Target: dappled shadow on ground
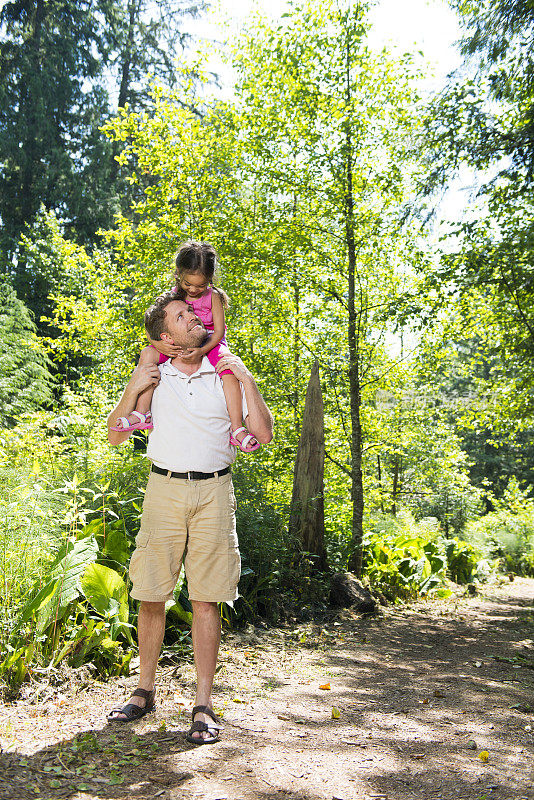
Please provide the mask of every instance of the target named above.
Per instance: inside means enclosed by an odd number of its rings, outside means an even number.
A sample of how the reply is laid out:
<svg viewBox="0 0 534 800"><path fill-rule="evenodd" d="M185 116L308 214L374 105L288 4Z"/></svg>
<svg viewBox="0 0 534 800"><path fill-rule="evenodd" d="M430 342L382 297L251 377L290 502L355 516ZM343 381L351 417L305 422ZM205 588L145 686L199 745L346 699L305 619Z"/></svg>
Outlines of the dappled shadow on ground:
<svg viewBox="0 0 534 800"><path fill-rule="evenodd" d="M133 726L113 726L65 738L58 744L38 748L33 754L5 753L0 756L0 798L19 800L34 797L86 800L99 798L237 800L320 800L368 798L396 800L534 800L534 731L534 708L534 670L528 667L534 657L533 580L506 590L506 586L488 602L476 598L455 610L450 604L419 606L409 610L390 609L374 618L361 618L349 611L298 634L290 630L254 634L254 641L229 637L218 678L217 696L225 710L225 726L221 743L197 748L186 743L183 734L189 723L184 714L176 721L170 712L176 700L176 684L160 675L161 700L156 717L149 715ZM186 669L179 677L180 691L191 692L192 673ZM86 703L99 702L98 686L90 686ZM339 711L339 718L332 718L333 706ZM487 762L478 757L487 750Z"/></svg>
<svg viewBox="0 0 534 800"><path fill-rule="evenodd" d="M516 800L534 797L534 669L534 627L531 616L532 604L531 595L524 598L498 598L490 603L474 604L467 615L441 614L430 608L417 613L395 613L369 620L356 619L345 625L345 642L338 642L324 658L325 674L332 675L329 701L341 710L340 720L307 719L305 729L314 745L310 749L315 779L323 773L322 766L335 753L337 796L346 798L384 794L390 799L453 798ZM302 688L298 700L293 692L291 725L319 700L316 687Z"/></svg>
<svg viewBox="0 0 534 800"><path fill-rule="evenodd" d="M179 755L195 748L185 741L183 733L158 730L136 734L134 726L113 725L100 730L87 731L40 750L31 755L20 755L16 753L0 753L0 798L19 800L26 797L55 798L69 798L80 795L94 797L118 798L129 797L141 798L152 797L165 787L177 786L191 778L191 773L162 768L162 763L154 764L164 752L166 757Z"/></svg>

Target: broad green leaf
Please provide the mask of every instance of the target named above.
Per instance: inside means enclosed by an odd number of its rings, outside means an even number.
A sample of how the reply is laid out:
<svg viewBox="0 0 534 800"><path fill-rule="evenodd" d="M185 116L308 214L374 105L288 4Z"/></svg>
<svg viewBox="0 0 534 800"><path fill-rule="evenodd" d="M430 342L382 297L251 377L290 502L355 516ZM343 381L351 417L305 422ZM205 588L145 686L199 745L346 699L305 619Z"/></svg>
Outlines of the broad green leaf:
<svg viewBox="0 0 534 800"><path fill-rule="evenodd" d="M80 581L81 589L86 598L100 614L105 615L115 612L121 622L128 622L128 596L126 584L121 576L114 570L101 564L92 563L87 567ZM118 607L114 603L118 603Z"/></svg>

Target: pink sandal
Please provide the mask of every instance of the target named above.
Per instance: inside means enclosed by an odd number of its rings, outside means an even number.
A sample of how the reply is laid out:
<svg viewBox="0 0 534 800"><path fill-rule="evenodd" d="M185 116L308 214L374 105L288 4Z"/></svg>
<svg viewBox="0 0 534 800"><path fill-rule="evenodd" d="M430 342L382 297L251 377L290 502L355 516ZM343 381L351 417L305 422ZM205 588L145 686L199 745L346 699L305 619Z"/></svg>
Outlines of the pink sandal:
<svg viewBox="0 0 534 800"><path fill-rule="evenodd" d="M244 453L250 453L260 448L261 446L247 430L245 427L241 427L231 432L230 444L239 448ZM244 431L248 434L240 441L234 436L237 434ZM250 442L255 442L255 444L250 444Z"/></svg>
<svg viewBox="0 0 534 800"><path fill-rule="evenodd" d="M131 414L135 415L140 421L136 423L130 423L127 417L121 417L116 421L122 423L122 427L118 427L118 425L111 427L111 431L126 432L136 430L150 430L154 428L151 419L151 413L143 414L134 410Z"/></svg>

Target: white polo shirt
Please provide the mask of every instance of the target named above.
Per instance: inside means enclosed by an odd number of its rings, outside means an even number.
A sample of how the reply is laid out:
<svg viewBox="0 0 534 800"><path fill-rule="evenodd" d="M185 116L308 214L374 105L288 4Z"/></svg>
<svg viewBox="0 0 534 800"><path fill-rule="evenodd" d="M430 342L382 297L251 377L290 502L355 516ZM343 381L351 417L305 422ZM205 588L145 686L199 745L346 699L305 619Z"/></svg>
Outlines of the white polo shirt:
<svg viewBox="0 0 534 800"><path fill-rule="evenodd" d="M178 472L196 471L214 472L229 466L236 459L236 448L229 444L231 427L221 379L205 355L200 368L190 376L181 372L168 361L160 366L161 380L154 392L151 405L154 428L150 433L146 455L156 466ZM243 418L249 415L243 389Z"/></svg>

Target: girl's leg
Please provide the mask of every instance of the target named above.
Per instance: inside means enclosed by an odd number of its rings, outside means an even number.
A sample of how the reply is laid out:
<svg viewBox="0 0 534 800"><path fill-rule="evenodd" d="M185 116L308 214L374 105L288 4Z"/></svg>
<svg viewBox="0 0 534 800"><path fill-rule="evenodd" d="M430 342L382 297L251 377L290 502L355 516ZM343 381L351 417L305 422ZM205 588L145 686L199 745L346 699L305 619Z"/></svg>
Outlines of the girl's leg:
<svg viewBox="0 0 534 800"><path fill-rule="evenodd" d="M231 423L231 430L234 431L239 428L243 427L243 410L241 389L239 382L233 373L226 372L221 375L225 397ZM247 434L246 431L242 431L234 436L240 443ZM254 439L248 444L252 445L256 444L256 440Z"/></svg>
<svg viewBox="0 0 534 800"><path fill-rule="evenodd" d="M138 396L135 409L139 414L147 415L150 410L152 397L155 387L151 385ZM147 346L141 351L138 364L145 365L159 363L160 353L153 347ZM134 424L139 422L139 418L135 414L131 414L127 417L129 424ZM118 426L122 426L119 420Z"/></svg>
<svg viewBox="0 0 534 800"><path fill-rule="evenodd" d="M229 370L225 370L219 375L222 380L226 403L230 417L232 434L237 442L242 442L245 437L249 435L245 429L236 434L232 433L243 426L243 409L241 389L239 382L233 373ZM207 353L207 358L215 368L220 358L231 353L225 342L218 344ZM259 445L256 439L252 438L247 444L242 452L251 452L258 449Z"/></svg>

